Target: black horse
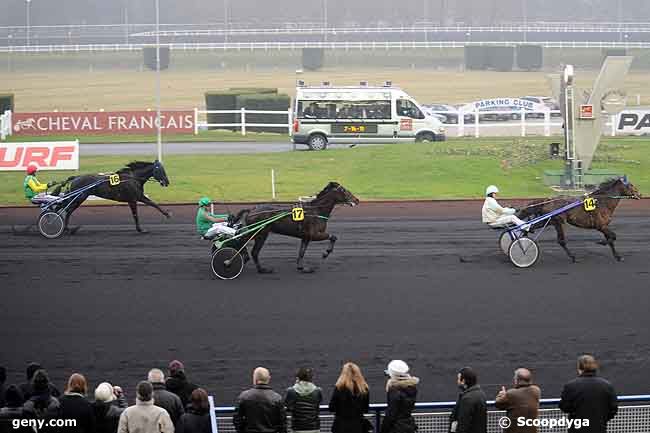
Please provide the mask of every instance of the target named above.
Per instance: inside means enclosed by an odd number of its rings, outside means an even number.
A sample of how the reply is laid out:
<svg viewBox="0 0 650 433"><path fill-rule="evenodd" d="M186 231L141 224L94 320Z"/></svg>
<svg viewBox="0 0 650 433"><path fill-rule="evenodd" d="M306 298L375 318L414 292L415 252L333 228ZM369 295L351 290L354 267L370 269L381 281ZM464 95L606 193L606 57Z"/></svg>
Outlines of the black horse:
<svg viewBox="0 0 650 433"><path fill-rule="evenodd" d="M156 209L169 219L170 215L144 194L144 185L152 178L159 182L160 186L167 187L170 183L162 163L157 160L153 162L135 161L128 164L123 168L114 173L106 174L98 174L75 176L69 178L54 189L53 194L58 196L62 189L69 192L78 190L95 183L99 183L74 199L67 210L65 218L65 227L67 231L69 219L73 212L91 195L115 201L128 203L135 221L137 231L141 233L147 232L140 227L137 209L137 202L143 203Z"/></svg>
<svg viewBox="0 0 650 433"><path fill-rule="evenodd" d="M260 232L254 232L254 245L251 253L258 272L263 273L271 273L272 269L262 267L259 261L259 254L270 232L301 239L297 263L297 269L301 272L313 272L312 268L304 266L303 261L304 255L308 246L311 241L322 241L329 240L329 245L322 257L326 259L333 250L337 237L327 232L327 222L335 206L342 204L353 206L358 204L359 200L342 186L335 182L330 182L317 196L310 201L295 206L302 208L304 212L304 219L296 222L291 214L261 228ZM246 225L251 225L293 209L288 207L269 204L240 211L234 219Z"/></svg>

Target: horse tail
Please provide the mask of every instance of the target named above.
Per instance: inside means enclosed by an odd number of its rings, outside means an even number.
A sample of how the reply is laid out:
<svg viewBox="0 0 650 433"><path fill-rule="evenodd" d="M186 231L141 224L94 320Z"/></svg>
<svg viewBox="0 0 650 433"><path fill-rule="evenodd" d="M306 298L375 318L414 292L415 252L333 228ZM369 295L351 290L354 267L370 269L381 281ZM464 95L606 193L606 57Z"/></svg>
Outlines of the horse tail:
<svg viewBox="0 0 650 433"><path fill-rule="evenodd" d="M78 176L71 176L66 179L58 184L52 191L52 195L54 195L58 196L64 188L69 186L70 182L76 178Z"/></svg>

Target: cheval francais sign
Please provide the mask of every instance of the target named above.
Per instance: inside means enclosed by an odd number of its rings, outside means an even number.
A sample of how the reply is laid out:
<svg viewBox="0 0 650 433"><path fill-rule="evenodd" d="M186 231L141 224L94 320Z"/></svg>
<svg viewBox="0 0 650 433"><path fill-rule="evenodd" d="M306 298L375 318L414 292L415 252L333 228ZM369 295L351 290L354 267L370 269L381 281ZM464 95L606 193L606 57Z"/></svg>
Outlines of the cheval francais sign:
<svg viewBox="0 0 650 433"><path fill-rule="evenodd" d="M151 134L156 132L156 111L122 111L120 112L51 112L29 113L14 113L12 119L13 135L81 135L104 134ZM161 116L161 129L166 133L194 133L194 111L162 111Z"/></svg>

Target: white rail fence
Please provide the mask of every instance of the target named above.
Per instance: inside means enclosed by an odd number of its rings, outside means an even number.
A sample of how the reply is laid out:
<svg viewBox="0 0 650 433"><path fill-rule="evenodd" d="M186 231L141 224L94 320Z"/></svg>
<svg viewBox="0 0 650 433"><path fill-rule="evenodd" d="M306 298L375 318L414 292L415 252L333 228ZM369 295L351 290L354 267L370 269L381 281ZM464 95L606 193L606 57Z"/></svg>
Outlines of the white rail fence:
<svg viewBox="0 0 650 433"><path fill-rule="evenodd" d="M8 110L4 112L4 113L0 115L0 139L5 141L7 137L12 134L12 112Z"/></svg>
<svg viewBox="0 0 650 433"><path fill-rule="evenodd" d="M273 128L277 128L281 133L283 129L287 131L289 135L292 135L293 113L291 108L282 111L264 110L247 110L245 107L237 110L201 110L194 108L194 134L196 135L202 130L210 128L226 128L228 129L239 128L243 137L247 134L247 128L258 127ZM285 115L287 120L280 123L251 123L246 120L248 114L271 115ZM239 115L239 122L231 123L209 123L208 118L212 114L232 114Z"/></svg>

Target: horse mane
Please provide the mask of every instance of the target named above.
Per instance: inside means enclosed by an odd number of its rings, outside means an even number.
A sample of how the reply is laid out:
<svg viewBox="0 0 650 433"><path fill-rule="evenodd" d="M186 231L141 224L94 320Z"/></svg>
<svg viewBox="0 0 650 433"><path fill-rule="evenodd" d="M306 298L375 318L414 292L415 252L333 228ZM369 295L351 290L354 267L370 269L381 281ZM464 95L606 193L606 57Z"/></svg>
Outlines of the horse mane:
<svg viewBox="0 0 650 433"><path fill-rule="evenodd" d="M126 166L121 169L117 171L117 173L121 173L129 171L134 171L150 167L152 164L151 162L139 161L133 161L127 164L126 165Z"/></svg>
<svg viewBox="0 0 650 433"><path fill-rule="evenodd" d="M621 179L617 177L613 178L611 178L604 181L599 184L598 187L593 191L607 191L614 187Z"/></svg>
<svg viewBox="0 0 650 433"><path fill-rule="evenodd" d="M335 182L329 182L316 196L312 201L315 201L320 199L326 194L334 188L338 187L341 185Z"/></svg>

